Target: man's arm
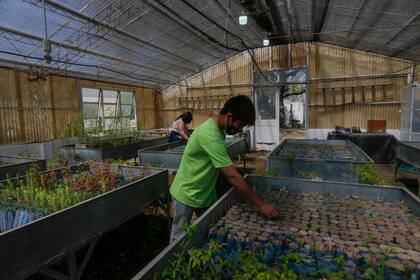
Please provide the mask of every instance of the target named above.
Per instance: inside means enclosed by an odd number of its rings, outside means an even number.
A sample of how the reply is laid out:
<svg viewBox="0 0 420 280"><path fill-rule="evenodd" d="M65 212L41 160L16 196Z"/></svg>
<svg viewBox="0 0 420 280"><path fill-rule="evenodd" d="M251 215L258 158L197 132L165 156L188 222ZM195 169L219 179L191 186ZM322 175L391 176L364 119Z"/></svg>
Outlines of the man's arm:
<svg viewBox="0 0 420 280"><path fill-rule="evenodd" d="M221 168L222 172L227 178L231 185L243 196L249 201L257 206L261 213L271 219L279 216L279 212L278 208L274 205L263 200L256 192L237 171L235 167L232 165L227 167Z"/></svg>

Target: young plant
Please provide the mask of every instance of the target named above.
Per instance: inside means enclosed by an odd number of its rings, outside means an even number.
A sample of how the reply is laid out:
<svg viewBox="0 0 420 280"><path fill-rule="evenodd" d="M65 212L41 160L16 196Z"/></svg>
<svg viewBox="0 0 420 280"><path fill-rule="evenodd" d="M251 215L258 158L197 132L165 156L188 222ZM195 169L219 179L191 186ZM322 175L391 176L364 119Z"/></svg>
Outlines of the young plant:
<svg viewBox="0 0 420 280"><path fill-rule="evenodd" d="M361 183L376 185L381 184L381 180L377 174L374 169L374 165L372 164L368 164L366 165L360 165L356 167L356 173L358 176Z"/></svg>

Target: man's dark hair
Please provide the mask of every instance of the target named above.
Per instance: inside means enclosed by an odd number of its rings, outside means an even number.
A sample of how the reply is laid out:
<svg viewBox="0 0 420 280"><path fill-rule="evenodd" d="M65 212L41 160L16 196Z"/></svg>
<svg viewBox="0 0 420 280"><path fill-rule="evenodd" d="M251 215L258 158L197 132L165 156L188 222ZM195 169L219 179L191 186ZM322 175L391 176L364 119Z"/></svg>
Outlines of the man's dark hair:
<svg viewBox="0 0 420 280"><path fill-rule="evenodd" d="M225 103L223 108L220 112L220 114L225 115L230 112L234 121L239 120L242 122L242 125L255 125L255 108L250 98L244 95L240 95L231 98Z"/></svg>

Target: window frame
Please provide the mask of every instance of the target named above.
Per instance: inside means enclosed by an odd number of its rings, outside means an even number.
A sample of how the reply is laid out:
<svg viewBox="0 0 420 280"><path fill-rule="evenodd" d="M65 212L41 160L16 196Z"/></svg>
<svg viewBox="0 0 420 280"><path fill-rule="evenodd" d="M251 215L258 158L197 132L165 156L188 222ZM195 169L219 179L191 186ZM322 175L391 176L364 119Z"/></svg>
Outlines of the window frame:
<svg viewBox="0 0 420 280"><path fill-rule="evenodd" d="M83 116L83 123L84 131L87 132L88 127L86 127L85 121L96 121L97 125L100 122L103 128L101 132L138 129L136 106L136 102L135 93L133 90L126 90L107 88L99 87L101 88L87 87L80 87L80 97L81 105L80 110ZM84 89L89 89L97 91L98 97L96 102L84 101ZM96 113L96 117L85 117L84 106L86 104L92 104L97 106ZM104 91L111 91L116 92L115 102L104 102ZM126 103L122 103L121 92L131 93L131 104ZM130 116L122 116L122 109L123 105L132 105L132 110ZM113 106L114 116L105 116L105 106ZM110 128L106 123L106 120L112 119L114 120ZM134 126L130 125L124 125L125 121L131 122L133 119L135 124ZM121 119L119 123L115 120Z"/></svg>

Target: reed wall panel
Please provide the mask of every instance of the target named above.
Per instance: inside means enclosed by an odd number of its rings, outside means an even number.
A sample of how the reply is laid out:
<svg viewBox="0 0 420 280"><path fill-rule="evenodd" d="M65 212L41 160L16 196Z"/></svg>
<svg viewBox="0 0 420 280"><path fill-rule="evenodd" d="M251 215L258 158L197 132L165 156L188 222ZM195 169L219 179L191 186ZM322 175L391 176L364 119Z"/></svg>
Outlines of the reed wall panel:
<svg viewBox="0 0 420 280"><path fill-rule="evenodd" d="M124 85L111 83L57 76L49 76L45 78L32 80L27 72L4 68L0 68L0 144L5 144L23 142L45 141L59 137L66 125L80 113L80 87L98 87L134 91L136 98L136 106L139 128L157 128L159 121L156 116L155 99L157 93L152 89Z"/></svg>
<svg viewBox="0 0 420 280"><path fill-rule="evenodd" d="M320 43L297 43L289 46L285 45L254 49L253 53L259 66L263 71L267 71L292 67L306 67L310 81L307 86L309 92L308 109L308 128L332 128L336 125L349 126L359 126L366 129L367 120L377 118L386 120L388 129L399 129L400 124L399 101L402 88L407 85L407 76L389 76L389 73L409 73L410 62L360 51L352 50ZM162 126L169 127L175 117L184 111L189 110L193 112L194 116L193 126L200 124L220 108L220 103L231 96L239 94L251 94L252 72L257 70L248 53L244 52L187 79L176 85L162 90ZM415 81L420 81L420 67L417 65ZM207 88L215 85L226 85L216 88Z"/></svg>

